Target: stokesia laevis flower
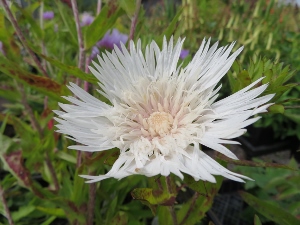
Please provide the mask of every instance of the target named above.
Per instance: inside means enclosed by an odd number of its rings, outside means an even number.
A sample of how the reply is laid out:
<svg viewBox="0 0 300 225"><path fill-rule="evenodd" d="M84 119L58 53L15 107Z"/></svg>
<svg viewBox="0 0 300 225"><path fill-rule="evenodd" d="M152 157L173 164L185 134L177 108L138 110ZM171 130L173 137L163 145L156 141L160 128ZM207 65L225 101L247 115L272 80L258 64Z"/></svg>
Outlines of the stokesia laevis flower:
<svg viewBox="0 0 300 225"><path fill-rule="evenodd" d="M58 131L65 134L82 145L69 146L70 149L91 152L103 151L116 147L120 149L120 154L108 174L96 176L82 175L90 183L113 177L119 179L135 174L142 174L149 177L160 174L166 176L172 173L183 179L183 173L189 174L197 180L216 182L214 175L220 175L233 180L243 182L241 178L250 179L242 175L229 171L207 155L200 148L200 144L213 149L233 159L238 158L222 144L239 144L231 139L246 133L244 127L257 121L259 117L249 118L258 113L265 112L270 104L266 104L274 95L267 95L259 97L267 87L267 84L254 88L262 79L257 80L245 88L222 100L216 101L220 87L216 87L221 78L225 75L242 49L240 48L230 56L234 43L224 47L217 48L218 42L209 48L210 40L204 40L191 62L184 69L177 66L183 42L180 38L174 47L172 37L168 44L165 38L161 50L154 41L147 46L144 55L139 40L136 46L130 42L130 53L122 43L120 50L117 46L111 53L107 52L98 57L100 64L93 62L95 69L90 67L91 72L100 80L99 84L103 91L98 91L112 103L109 105L92 96L76 85L71 82L69 88L77 97L64 97L73 104L59 104L63 111L57 111Z"/></svg>

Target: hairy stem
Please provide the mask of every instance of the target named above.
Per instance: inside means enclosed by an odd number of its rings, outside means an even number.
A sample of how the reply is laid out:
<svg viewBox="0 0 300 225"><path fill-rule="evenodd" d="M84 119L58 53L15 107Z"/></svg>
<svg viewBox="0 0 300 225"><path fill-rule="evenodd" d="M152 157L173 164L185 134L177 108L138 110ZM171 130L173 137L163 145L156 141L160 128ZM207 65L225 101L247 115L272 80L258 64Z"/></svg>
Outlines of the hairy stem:
<svg viewBox="0 0 300 225"><path fill-rule="evenodd" d="M89 68L88 67L91 61L91 57L90 56L86 56L85 65L85 73L88 73L89 72ZM84 81L84 90L88 92L89 92L89 83L86 81Z"/></svg>
<svg viewBox="0 0 300 225"><path fill-rule="evenodd" d="M96 190L96 183L91 183L89 186L89 195L88 208L88 212L87 225L93 225L94 215L95 206L96 192L97 188ZM90 175L94 175L94 173L89 173Z"/></svg>
<svg viewBox="0 0 300 225"><path fill-rule="evenodd" d="M130 44L130 40L133 40L136 27L138 16L140 9L141 4L141 0L136 0L136 9L134 14L131 20L131 25L129 37L128 46L128 48Z"/></svg>
<svg viewBox="0 0 300 225"><path fill-rule="evenodd" d="M38 68L44 76L49 77L48 73L46 71L43 67L41 63L35 54L31 49L27 43L27 42L19 26L10 9L6 1L7 0L1 0L3 6L6 12L8 17L12 24L20 40L24 47L35 63Z"/></svg>
<svg viewBox="0 0 300 225"><path fill-rule="evenodd" d="M96 11L97 15L99 15L101 10L102 2L103 1L99 0L97 2L97 13Z"/></svg>
<svg viewBox="0 0 300 225"><path fill-rule="evenodd" d="M84 70L84 50L85 52L84 46L83 37L80 25L79 16L77 5L77 4L76 0L71 0L72 8L75 21L76 25L77 34L79 49L79 53L78 68L82 70Z"/></svg>
<svg viewBox="0 0 300 225"><path fill-rule="evenodd" d="M84 51L84 46L83 37L80 25L78 9L76 0L71 0L71 3L74 17L76 26L78 42L79 50L78 68L82 70L84 70ZM77 167L79 167L81 165L82 159L81 160L82 155L81 151L78 151L77 154ZM81 80L78 78L76 79L76 83L79 87L81 83Z"/></svg>
<svg viewBox="0 0 300 225"><path fill-rule="evenodd" d="M189 208L186 214L180 224L180 225L184 225L186 221L190 215L195 205L197 198L198 200L199 194L200 193L195 192L195 194L193 195L191 203Z"/></svg>
<svg viewBox="0 0 300 225"><path fill-rule="evenodd" d="M174 205L170 206L169 205L169 209L173 223L173 225L178 225L178 222L175 210ZM172 187L172 183L171 178L172 177L168 176L166 178L166 183L167 189L169 193L173 193Z"/></svg>
<svg viewBox="0 0 300 225"><path fill-rule="evenodd" d="M4 209L6 216L6 217L8 221L9 225L14 225L9 209L5 198L4 195L4 191L1 185L0 186L0 200L1 200L3 207L4 205Z"/></svg>
<svg viewBox="0 0 300 225"><path fill-rule="evenodd" d="M40 6L40 12L39 10L40 14L39 16L40 18L39 17L40 22L40 27L43 31L44 27L44 21L43 17L44 7L44 3L42 0ZM41 46L42 54L45 55L46 55L46 50L44 40L44 38L42 38L41 42ZM45 71L46 69L46 61L45 59L41 59L41 63L43 68L44 68Z"/></svg>
<svg viewBox="0 0 300 225"><path fill-rule="evenodd" d="M56 175L55 170L52 163L50 158L48 152L46 152L46 162L47 166L49 169L52 179L54 183L55 191L57 192L59 189L59 183Z"/></svg>

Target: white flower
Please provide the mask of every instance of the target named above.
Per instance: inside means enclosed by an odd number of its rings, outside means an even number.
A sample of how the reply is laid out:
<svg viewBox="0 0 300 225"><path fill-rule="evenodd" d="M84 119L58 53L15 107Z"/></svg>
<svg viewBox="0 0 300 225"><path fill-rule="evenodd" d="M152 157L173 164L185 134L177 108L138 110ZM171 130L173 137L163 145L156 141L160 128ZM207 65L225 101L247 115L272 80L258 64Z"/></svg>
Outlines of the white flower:
<svg viewBox="0 0 300 225"><path fill-rule="evenodd" d="M184 68L177 66L183 42L180 38L174 47L172 37L169 43L164 39L162 51L153 40L147 47L144 55L139 40L136 47L132 41L130 45L130 54L122 43L120 50L117 46L112 53L106 52L102 57L98 57L100 64L93 62L96 69L90 68L91 72L100 80L99 85L103 91L98 91L112 103L109 105L92 96L76 85L71 82L69 88L79 99L72 97L64 97L73 104L59 104L64 111L56 111L59 131L82 145L69 146L70 149L92 152L102 151L117 147L120 151L120 155L109 172L104 175L95 176L81 175L91 183L112 177L120 179L133 174L141 174L151 177L159 174L166 176L173 173L183 179L182 172L191 175L196 180L216 182L214 175L220 175L233 180L243 182L241 178L250 179L242 175L234 173L223 167L207 155L200 149L199 145L204 145L234 159L238 158L222 144L239 144L231 139L246 133L244 127L257 121L259 117L249 118L258 113L265 112L270 104L266 104L274 95L259 97L268 85L262 85L253 89L263 79L259 79L247 87L224 99L215 102L220 88L216 86L220 80L227 72L242 48L240 48L230 56L234 43L229 46L217 48L218 42L209 48L210 40L202 42L200 48L190 63Z"/></svg>

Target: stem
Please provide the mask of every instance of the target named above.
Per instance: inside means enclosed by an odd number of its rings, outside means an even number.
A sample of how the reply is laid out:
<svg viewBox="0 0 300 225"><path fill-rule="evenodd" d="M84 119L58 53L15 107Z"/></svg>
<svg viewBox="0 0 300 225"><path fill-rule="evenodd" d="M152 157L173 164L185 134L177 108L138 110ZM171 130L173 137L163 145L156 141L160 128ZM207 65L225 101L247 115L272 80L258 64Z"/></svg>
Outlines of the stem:
<svg viewBox="0 0 300 225"><path fill-rule="evenodd" d="M24 47L27 51L34 61L36 65L45 77L49 77L49 76L39 60L36 56L35 54L28 45L26 40L22 33L20 28L10 9L6 1L7 0L1 0L2 4L4 8L7 13L7 15L13 26L20 40Z"/></svg>
<svg viewBox="0 0 300 225"><path fill-rule="evenodd" d="M158 175L160 176L155 180L158 186L159 190L163 190L163 188L160 178L162 176Z"/></svg>
<svg viewBox="0 0 300 225"><path fill-rule="evenodd" d="M175 211L174 205L170 206L169 205L169 209L173 223L173 225L178 225L177 217ZM168 192L171 193L173 192L172 187L171 177L169 176L167 176L166 179L166 183Z"/></svg>
<svg viewBox="0 0 300 225"><path fill-rule="evenodd" d="M168 207L172 218L173 224L174 225L178 225L178 223L175 211L174 206L173 204L172 206L170 206Z"/></svg>
<svg viewBox="0 0 300 225"><path fill-rule="evenodd" d="M9 225L14 225L9 209L5 198L4 195L4 191L1 185L0 186L0 198L4 207L5 212L7 219L9 223Z"/></svg>
<svg viewBox="0 0 300 225"><path fill-rule="evenodd" d="M76 0L71 0L71 3L74 17L76 26L79 49L79 52L78 67L80 70L84 70L84 46L82 33L80 25L79 18L78 9ZM78 168L81 164L82 159L81 158L81 151L78 151L77 154L77 166ZM78 78L76 79L76 83L79 87L81 83L81 80Z"/></svg>
<svg viewBox="0 0 300 225"><path fill-rule="evenodd" d="M292 106L284 106L285 109L293 109L300 108L300 105L296 105Z"/></svg>
<svg viewBox="0 0 300 225"><path fill-rule="evenodd" d="M82 152L81 151L77 151L77 159L76 166L77 168L80 167L80 166L82 162Z"/></svg>
<svg viewBox="0 0 300 225"><path fill-rule="evenodd" d="M32 110L27 101L26 94L22 84L17 84L17 89L18 87L20 94L21 92L21 101L25 108L25 110L27 113L29 117L29 119L31 123L34 130L38 131L38 132L41 138L43 135L43 131L40 125L37 121Z"/></svg>
<svg viewBox="0 0 300 225"><path fill-rule="evenodd" d="M210 218L210 219L213 223L215 225L222 225L221 221L219 220L217 215L210 209L207 213L207 214Z"/></svg>
<svg viewBox="0 0 300 225"><path fill-rule="evenodd" d="M84 50L85 52L83 38L81 29L80 24L78 10L76 0L71 0L72 8L76 25L77 33L78 42L79 48L79 53L78 68L82 70L84 70L83 65L84 67Z"/></svg>
<svg viewBox="0 0 300 225"><path fill-rule="evenodd" d="M89 56L87 56L85 62L85 73L88 73L89 72L89 68L88 67L91 61L91 57ZM84 81L84 90L88 92L89 90L89 83L86 81Z"/></svg>
<svg viewBox="0 0 300 225"><path fill-rule="evenodd" d="M55 170L49 156L48 152L46 152L46 163L49 169L52 179L54 183L56 193L59 189L59 183L56 175Z"/></svg>
<svg viewBox="0 0 300 225"><path fill-rule="evenodd" d="M96 11L97 15L99 15L101 11L102 1L100 0L98 0L97 5L97 13Z"/></svg>
<svg viewBox="0 0 300 225"><path fill-rule="evenodd" d="M186 221L191 213L195 205L197 198L198 200L199 195L200 194L196 192L192 198L192 200L189 208L186 214L180 224L180 225L184 225Z"/></svg>
<svg viewBox="0 0 300 225"><path fill-rule="evenodd" d="M40 8L40 26L42 31L44 28L44 22L43 15L44 7L44 3L45 2L41 1ZM45 55L46 55L46 51L44 41L44 36L41 41L41 46L42 54ZM41 61L42 66L44 69L45 71L46 69L46 60L42 58Z"/></svg>
<svg viewBox="0 0 300 225"><path fill-rule="evenodd" d="M96 192L96 183L91 183L89 187L89 198L88 205L88 209L87 213L88 211L87 225L93 225L94 215L95 206ZM89 173L90 175L94 175L93 173Z"/></svg>
<svg viewBox="0 0 300 225"><path fill-rule="evenodd" d="M136 9L134 14L131 20L131 25L130 32L129 36L128 47L130 46L130 41L133 40L136 27L138 16L140 9L141 4L141 0L136 0Z"/></svg>

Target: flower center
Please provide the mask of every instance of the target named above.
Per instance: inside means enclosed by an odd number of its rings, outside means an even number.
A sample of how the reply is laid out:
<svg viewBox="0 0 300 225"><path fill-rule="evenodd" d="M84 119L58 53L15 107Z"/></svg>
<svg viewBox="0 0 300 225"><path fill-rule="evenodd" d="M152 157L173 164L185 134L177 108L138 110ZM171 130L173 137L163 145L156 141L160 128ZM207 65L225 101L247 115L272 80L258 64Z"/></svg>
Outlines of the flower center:
<svg viewBox="0 0 300 225"><path fill-rule="evenodd" d="M173 122L173 118L171 114L164 112L153 112L147 120L148 126L148 131L152 137L160 136L163 137L170 133L170 131L172 127Z"/></svg>

